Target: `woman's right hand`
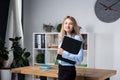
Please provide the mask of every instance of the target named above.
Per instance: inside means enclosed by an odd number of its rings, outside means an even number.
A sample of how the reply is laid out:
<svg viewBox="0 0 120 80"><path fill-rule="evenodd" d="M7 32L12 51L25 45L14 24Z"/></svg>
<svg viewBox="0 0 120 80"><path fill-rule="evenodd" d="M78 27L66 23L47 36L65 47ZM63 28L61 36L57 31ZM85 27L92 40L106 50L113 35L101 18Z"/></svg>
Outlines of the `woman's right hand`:
<svg viewBox="0 0 120 80"><path fill-rule="evenodd" d="M62 55L64 50L62 48L58 48L57 53L58 54Z"/></svg>

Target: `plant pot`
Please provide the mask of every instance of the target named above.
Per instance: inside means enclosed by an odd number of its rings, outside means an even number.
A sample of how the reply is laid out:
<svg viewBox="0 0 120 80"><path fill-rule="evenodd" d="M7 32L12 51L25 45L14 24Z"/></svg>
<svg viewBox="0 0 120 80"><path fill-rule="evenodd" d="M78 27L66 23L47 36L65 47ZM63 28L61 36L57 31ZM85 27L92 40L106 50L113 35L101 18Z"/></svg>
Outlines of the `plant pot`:
<svg viewBox="0 0 120 80"><path fill-rule="evenodd" d="M52 31L51 27L48 27L44 30L47 32L51 32Z"/></svg>
<svg viewBox="0 0 120 80"><path fill-rule="evenodd" d="M51 32L54 28L55 27L50 24L43 24L43 29L47 32Z"/></svg>
<svg viewBox="0 0 120 80"><path fill-rule="evenodd" d="M1 80L11 80L11 72L9 68L7 69L2 69L0 70L1 76Z"/></svg>
<svg viewBox="0 0 120 80"><path fill-rule="evenodd" d="M0 69L7 68L8 68L8 61L6 60L1 63L0 64Z"/></svg>

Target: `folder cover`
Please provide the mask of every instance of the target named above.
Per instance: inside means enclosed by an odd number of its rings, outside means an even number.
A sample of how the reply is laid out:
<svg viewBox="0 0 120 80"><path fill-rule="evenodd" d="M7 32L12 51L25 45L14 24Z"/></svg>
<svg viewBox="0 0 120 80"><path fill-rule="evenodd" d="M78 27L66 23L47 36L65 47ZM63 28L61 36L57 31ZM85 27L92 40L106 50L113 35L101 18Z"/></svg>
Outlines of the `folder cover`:
<svg viewBox="0 0 120 80"><path fill-rule="evenodd" d="M67 51L73 54L78 54L79 51L82 43L82 41L79 41L75 39L65 36L64 37L61 47L62 48Z"/></svg>
<svg viewBox="0 0 120 80"><path fill-rule="evenodd" d="M79 51L81 47L82 41L79 41L75 39L65 36L64 37L61 47L62 48L67 51L71 53L72 54L78 54ZM58 55L57 58L58 59L65 61L72 64L75 64L75 62L68 59L63 58L61 55Z"/></svg>

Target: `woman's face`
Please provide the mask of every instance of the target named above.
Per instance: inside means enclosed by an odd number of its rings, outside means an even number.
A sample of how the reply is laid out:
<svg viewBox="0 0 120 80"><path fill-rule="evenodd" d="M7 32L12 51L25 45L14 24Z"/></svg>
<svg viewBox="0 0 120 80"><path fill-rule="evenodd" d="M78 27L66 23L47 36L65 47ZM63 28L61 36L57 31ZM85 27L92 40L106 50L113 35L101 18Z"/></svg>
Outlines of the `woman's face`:
<svg viewBox="0 0 120 80"><path fill-rule="evenodd" d="M69 34L72 32L73 28L73 23L68 17L64 22L64 30Z"/></svg>

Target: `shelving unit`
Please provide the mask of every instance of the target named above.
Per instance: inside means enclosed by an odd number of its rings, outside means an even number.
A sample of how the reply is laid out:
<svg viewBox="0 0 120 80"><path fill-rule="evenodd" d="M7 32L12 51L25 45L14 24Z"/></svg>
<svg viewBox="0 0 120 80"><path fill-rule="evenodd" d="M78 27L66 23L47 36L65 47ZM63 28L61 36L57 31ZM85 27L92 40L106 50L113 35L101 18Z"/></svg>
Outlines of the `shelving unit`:
<svg viewBox="0 0 120 80"><path fill-rule="evenodd" d="M42 63L47 64L55 65L56 64L56 60L58 45L58 39L59 33L55 32L48 32L50 33L46 32L48 33L33 33L33 65L36 64ZM95 60L94 47L95 49L94 45L95 41L94 43L94 34L92 33L82 33L83 41L84 39L83 43L84 42L83 46L84 52L84 59L81 63L77 64L77 67L86 68L95 68ZM47 78L44 80L52 80L51 78ZM34 76L34 80L36 80L40 78L35 78ZM40 55L37 59L35 58L39 55Z"/></svg>
<svg viewBox="0 0 120 80"><path fill-rule="evenodd" d="M42 58L42 59L41 63L50 64L54 65L56 60L57 53L58 43L58 39L59 33L55 32L48 32L46 33L33 33L33 64L38 64L37 60L36 62L36 57L39 53L40 54L45 57ZM94 43L94 34L92 33L82 33L82 36L84 40L83 48L84 50L84 59L82 63L78 64L77 65L81 67L83 67L94 68L95 66L95 62L94 58L95 60L94 47L95 49L94 45L95 41Z"/></svg>

